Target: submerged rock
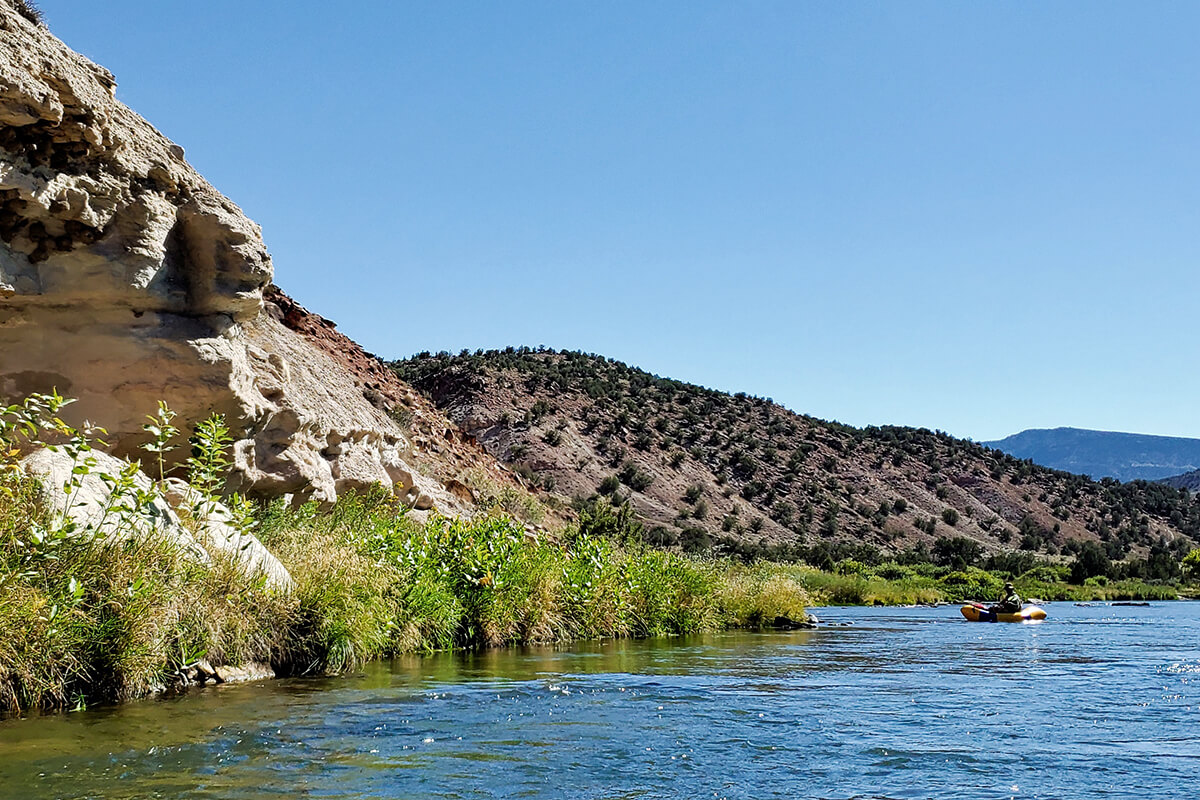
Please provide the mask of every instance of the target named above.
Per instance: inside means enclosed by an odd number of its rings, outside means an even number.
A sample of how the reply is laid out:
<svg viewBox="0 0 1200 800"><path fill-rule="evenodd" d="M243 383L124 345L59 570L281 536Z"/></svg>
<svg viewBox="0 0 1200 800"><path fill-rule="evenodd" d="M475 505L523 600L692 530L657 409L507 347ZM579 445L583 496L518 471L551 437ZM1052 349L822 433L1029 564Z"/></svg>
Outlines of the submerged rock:
<svg viewBox="0 0 1200 800"><path fill-rule="evenodd" d="M228 683L252 681L275 678L276 674L274 669L269 664L254 662L234 666L230 665L218 666L214 668L217 681L221 683Z"/></svg>

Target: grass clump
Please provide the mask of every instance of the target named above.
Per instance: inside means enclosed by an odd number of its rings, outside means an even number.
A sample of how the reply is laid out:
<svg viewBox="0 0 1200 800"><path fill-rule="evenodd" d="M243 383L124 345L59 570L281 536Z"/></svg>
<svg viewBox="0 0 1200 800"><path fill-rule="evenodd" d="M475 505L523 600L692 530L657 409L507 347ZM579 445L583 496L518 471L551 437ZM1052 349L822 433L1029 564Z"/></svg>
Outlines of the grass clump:
<svg viewBox="0 0 1200 800"><path fill-rule="evenodd" d="M480 468L467 471L463 476L463 481L474 493L478 504L482 509L503 513L535 525L541 524L546 517L546 509L538 500L529 493L508 485L500 486Z"/></svg>
<svg viewBox="0 0 1200 800"><path fill-rule="evenodd" d="M288 601L265 588L263 578L245 575L230 559L218 557L202 565L166 538L78 537L43 528L18 528L5 524L0 537L0 709L77 706L91 700L125 700L171 683L175 672L203 658L217 664L274 661L283 643L281 636L291 612ZM21 486L17 492L0 492L0 520L39 518L35 492Z"/></svg>
<svg viewBox="0 0 1200 800"><path fill-rule="evenodd" d="M303 623L296 650L306 654L305 670L340 669L367 658L405 651L563 641L581 638L667 635L722 628L735 619L724 607L722 589L732 562L693 558L607 537L571 532L561 544L527 534L521 524L504 515L490 515L471 521L435 517L422 525L413 521L382 491L343 498L327 513L308 506L294 511L278 509L265 517L259 534L292 570Z"/></svg>
<svg viewBox="0 0 1200 800"><path fill-rule="evenodd" d="M157 484L146 490L132 479L136 466L106 475L92 451L92 432L68 427L57 415L70 401L56 395L33 395L22 403L0 409L0 709L77 706L91 699L124 700L172 683L174 674L204 657L218 664L276 660L289 618L289 604L280 594L267 590L264 576L246 574L230 556L215 552L205 563L162 528ZM16 460L24 449L44 443L72 458L71 477L61 486L44 488L22 471ZM67 513L50 513L44 505L45 491L64 492L68 513L89 478L98 478L111 491L100 517L81 524Z"/></svg>
<svg viewBox="0 0 1200 800"><path fill-rule="evenodd" d="M748 566L733 566L727 572L720 592L721 602L730 624L738 627L764 628L785 620L798 621L805 619L806 607L809 603L809 594L796 574L797 568L782 568L778 565L760 563Z"/></svg>
<svg viewBox="0 0 1200 800"><path fill-rule="evenodd" d="M33 0L10 0L11 4L18 13L27 20L40 27L45 27L45 21L43 13Z"/></svg>

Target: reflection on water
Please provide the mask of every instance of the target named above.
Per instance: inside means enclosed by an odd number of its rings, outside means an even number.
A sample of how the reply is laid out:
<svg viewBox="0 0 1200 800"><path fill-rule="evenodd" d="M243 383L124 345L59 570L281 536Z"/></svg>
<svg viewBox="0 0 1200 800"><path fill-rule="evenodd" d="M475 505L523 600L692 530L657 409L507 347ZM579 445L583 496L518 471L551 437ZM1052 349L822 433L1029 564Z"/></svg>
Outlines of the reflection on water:
<svg viewBox="0 0 1200 800"><path fill-rule="evenodd" d="M956 609L825 609L822 619L855 624L789 633L738 633L636 642L623 641L401 658L343 678L212 687L177 697L79 713L0 722L0 798L264 798L268 797L365 798L981 797L1200 797L1200 638L1200 608L1188 602L1137 608L1051 606L1051 619L1041 625L988 625L963 622Z"/></svg>

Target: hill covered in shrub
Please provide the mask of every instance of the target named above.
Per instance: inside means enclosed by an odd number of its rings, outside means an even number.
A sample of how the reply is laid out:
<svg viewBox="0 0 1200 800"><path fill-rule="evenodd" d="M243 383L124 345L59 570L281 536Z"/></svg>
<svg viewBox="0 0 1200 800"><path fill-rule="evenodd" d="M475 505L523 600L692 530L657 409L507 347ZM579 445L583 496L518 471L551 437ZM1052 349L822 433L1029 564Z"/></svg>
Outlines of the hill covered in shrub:
<svg viewBox="0 0 1200 800"><path fill-rule="evenodd" d="M807 558L811 562L856 557L871 560L903 555L946 561L963 552L975 562L985 555L1026 554L1063 560L1086 549L1112 564L1160 562L1170 572L1200 537L1200 504L1188 491L1149 482L1100 481L1044 467L942 432L895 426L856 428L796 413L766 398L722 392L658 376L595 354L512 347L502 351L423 354L391 364L401 377L426 395L469 435L542 494L545 501L588 511L600 496L628 508L650 542L699 552L718 544L737 554Z"/></svg>

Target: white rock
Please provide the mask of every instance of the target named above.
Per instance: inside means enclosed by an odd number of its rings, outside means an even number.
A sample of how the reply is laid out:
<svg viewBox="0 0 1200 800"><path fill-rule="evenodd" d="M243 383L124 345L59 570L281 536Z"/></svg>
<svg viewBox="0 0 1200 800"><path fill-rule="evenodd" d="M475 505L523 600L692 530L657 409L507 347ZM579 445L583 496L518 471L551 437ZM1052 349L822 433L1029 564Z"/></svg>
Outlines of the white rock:
<svg viewBox="0 0 1200 800"><path fill-rule="evenodd" d="M38 479L43 488L43 501L57 520L71 519L81 535L123 538L163 537L179 547L191 558L202 563L210 563L211 558L184 527L175 512L164 498L158 497L136 510L123 510L102 476L120 476L129 463L98 451L89 451L76 460L62 450L38 449L19 462L26 473ZM139 470L132 477L134 487L140 492L151 492L154 483ZM80 464L86 465L90 472L81 476L73 476L73 470Z"/></svg>
<svg viewBox="0 0 1200 800"><path fill-rule="evenodd" d="M272 263L257 225L185 163L183 150L114 98L114 78L0 1L0 401L14 402L33 392L56 390L79 401L65 410L66 421L76 425L87 418L105 426L114 455L135 457L146 438L140 426L162 399L178 414L177 422L186 429L215 412L223 414L236 439L234 488L263 495L290 493L302 499L334 500L339 492L379 483L391 487L398 472L411 473L404 461L409 445L397 424L367 398L375 391L361 385L343 364L279 321L285 316L276 306L264 311L264 290L273 278ZM171 458L186 457L182 447Z"/></svg>
<svg viewBox="0 0 1200 800"><path fill-rule="evenodd" d="M275 678L276 674L274 670L269 664L257 662L250 662L245 664L233 666L229 665L222 665L214 668L216 679L222 683L244 682Z"/></svg>
<svg viewBox="0 0 1200 800"><path fill-rule="evenodd" d="M170 481L167 495L155 497L139 509L124 512L102 475L120 476L130 463L98 451L90 451L77 461L63 450L38 449L24 458L20 463L27 473L39 479L48 508L61 519L69 518L76 523L79 535L131 538L162 537L179 547L188 557L200 563L210 564L214 553L229 556L248 573L265 575L268 586L279 591L289 591L295 582L282 563L251 534L240 532L234 524L234 515L222 504L205 500L183 481ZM154 482L141 470L132 474L133 486L140 492L154 494ZM182 506L197 520L197 531L194 535L182 521L175 509ZM73 470L79 463L87 463L90 473L77 478L77 483L64 492L64 487L72 481Z"/></svg>
<svg viewBox="0 0 1200 800"><path fill-rule="evenodd" d="M266 576L268 586L281 591L290 591L295 584L287 569L253 534L241 531L237 525L234 513L222 503L204 498L199 492L182 480L169 479L166 499L175 510L184 509L195 521L197 528L195 536L211 553L223 553L241 564L244 569L253 574L260 573Z"/></svg>

